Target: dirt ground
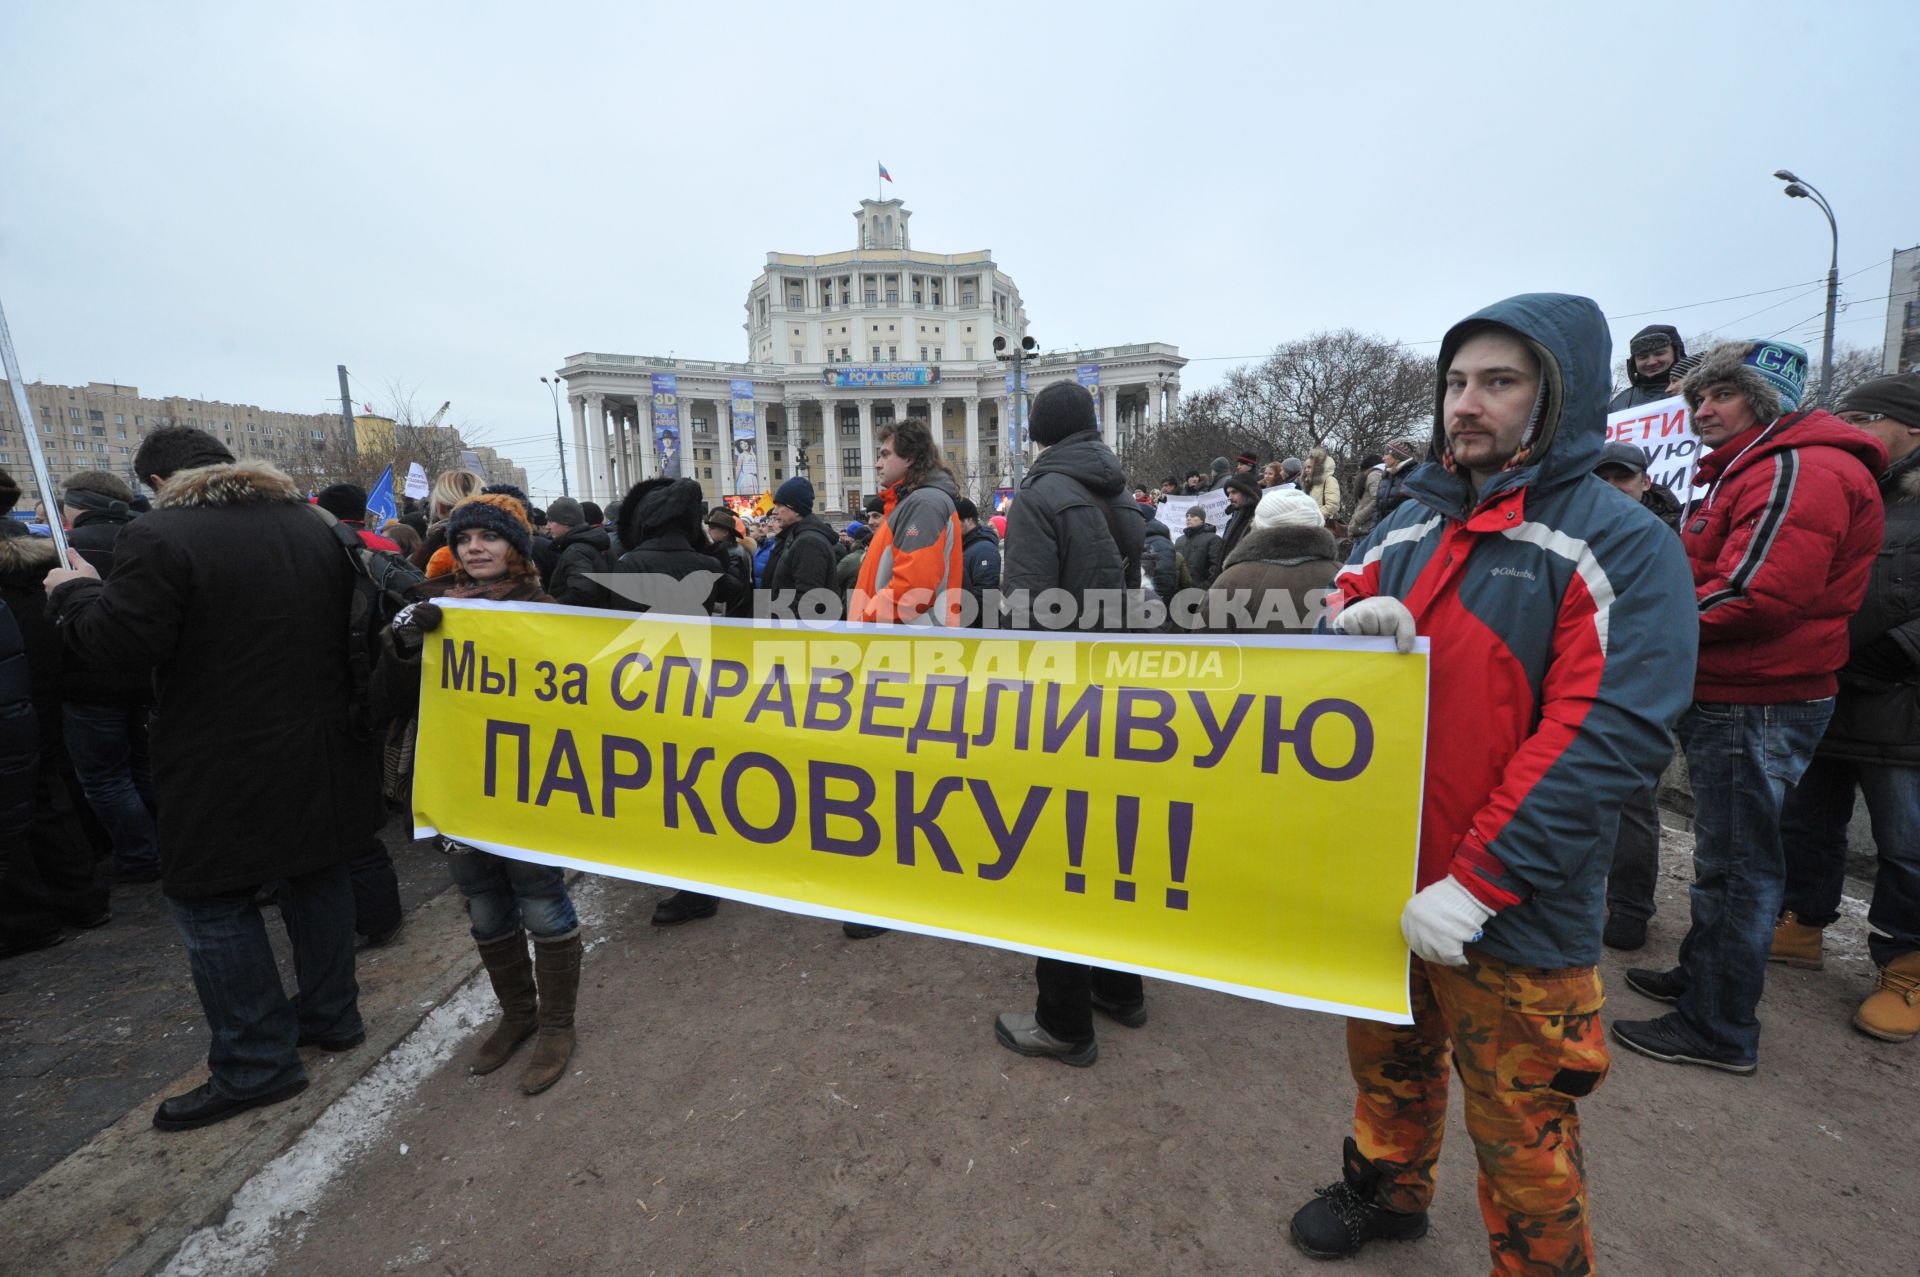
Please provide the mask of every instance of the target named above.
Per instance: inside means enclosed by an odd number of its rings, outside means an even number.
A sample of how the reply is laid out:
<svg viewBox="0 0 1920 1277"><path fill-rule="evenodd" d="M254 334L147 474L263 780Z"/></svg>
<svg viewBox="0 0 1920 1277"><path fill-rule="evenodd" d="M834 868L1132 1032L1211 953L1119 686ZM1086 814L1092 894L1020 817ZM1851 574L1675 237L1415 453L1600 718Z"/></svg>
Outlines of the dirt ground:
<svg viewBox="0 0 1920 1277"><path fill-rule="evenodd" d="M849 943L832 923L724 903L718 918L664 931L646 925L658 889L598 878L580 893L590 935L572 1075L543 1097L520 1096L513 1066L487 1079L469 1079L447 1041L403 1086L389 1085L358 1119L360 1152L306 1151L327 1191L254 1205L188 1243L172 1271L358 1274L1223 1274L1321 1272L1286 1240L1287 1217L1334 1177L1351 1104L1340 1021L1177 985L1149 983L1151 1023L1137 1031L1100 1022L1100 1063L1086 1071L1014 1056L992 1040L994 1014L1032 1005L1029 958L905 934ZM1920 1185L1913 1176L1920 1050L1865 1040L1846 1023L1870 978L1858 916L1834 930L1843 952L1821 972L1771 972L1760 1073L1752 1079L1657 1063L1616 1048L1612 1075L1582 1110L1600 1272L1632 1275L1914 1272L1920 1261ZM1378 1244L1339 1271L1403 1275L1486 1271L1472 1160L1455 1102L1431 1236L1414 1244ZM1662 910L1638 965L1670 958L1684 927L1685 838L1668 834ZM1609 955L1610 1016L1647 1017L1659 1009L1626 989Z"/></svg>

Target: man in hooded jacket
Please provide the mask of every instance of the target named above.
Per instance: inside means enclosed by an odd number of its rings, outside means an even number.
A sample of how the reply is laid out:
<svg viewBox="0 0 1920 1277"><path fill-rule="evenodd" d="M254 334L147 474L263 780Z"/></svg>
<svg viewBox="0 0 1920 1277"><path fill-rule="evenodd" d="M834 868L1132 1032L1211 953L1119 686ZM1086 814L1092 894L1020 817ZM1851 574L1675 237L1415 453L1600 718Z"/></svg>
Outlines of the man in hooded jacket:
<svg viewBox="0 0 1920 1277"><path fill-rule="evenodd" d="M872 537L855 589L849 619L877 623L934 624L954 628L963 625L965 608L964 569L961 551L962 536L957 513L958 491L928 424L917 417L880 427L875 466L885 512Z"/></svg>
<svg viewBox="0 0 1920 1277"><path fill-rule="evenodd" d="M1423 1236L1445 1118L1450 1055L1462 1081L1494 1273L1587 1272L1593 1268L1576 1105L1608 1072L1598 971L1605 883L1620 803L1665 763L1668 729L1684 708L1696 647L1692 627L1672 624L1691 594L1685 559L1670 533L1651 514L1590 473L1604 440L1609 347L1605 317L1589 298L1533 293L1494 304L1455 326L1441 343L1431 459L1407 479L1408 500L1356 547L1338 577L1337 631L1391 637L1403 652L1423 633L1432 645L1429 735L1415 893L1400 921L1411 950L1412 1026L1349 1021L1348 1058L1359 1092L1341 1180L1295 1214L1291 1233L1304 1251L1322 1259L1354 1253L1367 1239Z"/></svg>
<svg viewBox="0 0 1920 1277"><path fill-rule="evenodd" d="M588 525L582 505L570 497L561 497L548 507L548 522L552 537L553 566L545 575L546 592L558 603L583 607L606 607L610 597L596 579L608 570L612 556L609 529L603 524Z"/></svg>
<svg viewBox="0 0 1920 1277"><path fill-rule="evenodd" d="M829 523L814 512L815 495L811 482L802 475L787 478L775 492L773 515L781 529L765 568L765 588L774 595L773 605L781 615L791 614L814 619L839 620L839 598L835 585L837 535ZM831 597L831 611L821 611Z"/></svg>
<svg viewBox="0 0 1920 1277"><path fill-rule="evenodd" d="M1084 630L1101 625L1105 597L1123 607L1126 587L1138 584L1144 532L1118 459L1100 438L1092 396L1074 381L1048 385L1034 398L1030 424L1031 439L1045 447L1024 476L1009 515L1004 584L1016 628L1027 628L1042 611L1034 605L1043 593L1069 593L1076 604L1069 622ZM994 1032L1000 1044L1022 1055L1056 1058L1079 1068L1094 1064L1098 1051L1091 1017L1096 1009L1126 1027L1140 1027L1147 1019L1141 976L1043 957L1036 964L1038 996L1034 1012L1000 1014ZM1104 622L1118 629L1120 616Z"/></svg>
<svg viewBox="0 0 1920 1277"><path fill-rule="evenodd" d="M1671 372L1676 362L1685 357L1686 351L1677 328L1666 324L1651 324L1640 330L1631 340L1627 370L1630 384L1611 399L1606 410L1610 413L1670 398L1674 393L1669 387Z"/></svg>

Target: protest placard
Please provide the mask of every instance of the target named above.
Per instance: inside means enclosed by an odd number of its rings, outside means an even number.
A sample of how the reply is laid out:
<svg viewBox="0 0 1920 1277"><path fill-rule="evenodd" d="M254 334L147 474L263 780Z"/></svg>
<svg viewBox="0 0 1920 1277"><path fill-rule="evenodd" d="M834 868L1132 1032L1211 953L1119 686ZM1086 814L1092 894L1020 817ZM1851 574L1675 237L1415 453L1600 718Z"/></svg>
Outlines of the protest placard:
<svg viewBox="0 0 1920 1277"><path fill-rule="evenodd" d="M1622 441L1638 445L1649 457L1648 477L1655 483L1664 485L1683 502L1689 500L1694 467L1702 453L1701 443L1691 424L1687 403L1683 397L1674 397L1612 413L1608 419L1608 441ZM1705 496L1704 486L1699 489L1699 495Z"/></svg>
<svg viewBox="0 0 1920 1277"><path fill-rule="evenodd" d="M1426 653L1400 656L1387 641L1320 638L1112 639L834 624L815 628L451 600L425 651L414 799L416 829L508 856L713 893L742 901L1116 967L1293 1006L1408 1023L1407 954L1397 922L1414 884L1425 741Z"/></svg>
<svg viewBox="0 0 1920 1277"><path fill-rule="evenodd" d="M1171 535L1176 539L1186 531L1186 510L1197 505L1204 511L1207 520L1218 532L1224 528L1228 511L1227 493L1223 489L1196 494L1175 493L1155 508L1156 518L1170 529Z"/></svg>

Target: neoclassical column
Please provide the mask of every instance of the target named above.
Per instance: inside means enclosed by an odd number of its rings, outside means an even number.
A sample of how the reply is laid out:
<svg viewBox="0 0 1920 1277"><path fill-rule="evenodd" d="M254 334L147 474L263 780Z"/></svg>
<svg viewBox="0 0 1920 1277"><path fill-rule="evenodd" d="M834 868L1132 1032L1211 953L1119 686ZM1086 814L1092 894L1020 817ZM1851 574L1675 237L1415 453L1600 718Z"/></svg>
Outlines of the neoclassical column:
<svg viewBox="0 0 1920 1277"><path fill-rule="evenodd" d="M1116 448L1119 440L1118 413L1118 387L1102 385L1101 389L1102 405L1102 431L1104 440L1110 448Z"/></svg>
<svg viewBox="0 0 1920 1277"><path fill-rule="evenodd" d="M1178 380L1169 380L1165 386L1164 420L1171 422L1178 414L1178 399L1180 388Z"/></svg>
<svg viewBox="0 0 1920 1277"><path fill-rule="evenodd" d="M624 456L626 407L610 400L608 404L607 421L609 431L608 472L610 500L625 491L625 460Z"/></svg>
<svg viewBox="0 0 1920 1277"><path fill-rule="evenodd" d="M644 402L636 395L635 401L629 412L629 430L627 440L628 471L634 483L649 475L650 469L650 449L645 446L650 422L650 414Z"/></svg>
<svg viewBox="0 0 1920 1277"><path fill-rule="evenodd" d="M841 474L841 447L839 413L844 401L837 397L829 396L822 399L822 474L816 482L816 496L818 501L823 484L825 493L824 508L837 509L841 506L843 482Z"/></svg>
<svg viewBox="0 0 1920 1277"><path fill-rule="evenodd" d="M586 423L586 396L569 396L573 420L574 468L574 491L579 494L578 499L588 499L587 494L589 484L590 462L588 455Z"/></svg>
<svg viewBox="0 0 1920 1277"><path fill-rule="evenodd" d="M896 398L891 401L894 411L893 420L897 423L905 421L910 414L910 399L904 398Z"/></svg>
<svg viewBox="0 0 1920 1277"><path fill-rule="evenodd" d="M588 428L582 444L586 467L580 500L600 501L605 465L604 450L606 409L605 396L599 393L590 393L586 396Z"/></svg>
<svg viewBox="0 0 1920 1277"><path fill-rule="evenodd" d="M790 397L783 405L788 456L782 468L786 475L797 473L793 458L799 454L805 401ZM767 428L769 424L765 419L766 408L761 408L756 446L763 489L773 491L778 485L773 476L771 440Z"/></svg>
<svg viewBox="0 0 1920 1277"><path fill-rule="evenodd" d="M679 477L688 478L691 465L692 430L691 401L682 395L678 400L677 428L679 435L678 446L679 468Z"/></svg>
<svg viewBox="0 0 1920 1277"><path fill-rule="evenodd" d="M715 415L715 429L717 444L714 450L714 455L725 460L716 462L713 468L715 473L714 488L708 495L710 503L722 495L733 493L735 488L733 470L731 427L732 422L731 395L714 399Z"/></svg>
<svg viewBox="0 0 1920 1277"><path fill-rule="evenodd" d="M968 489L966 494L978 501L979 485L974 463L979 447L978 438L980 397L976 394L964 397L964 425L961 454L963 483Z"/></svg>
<svg viewBox="0 0 1920 1277"><path fill-rule="evenodd" d="M860 460L861 467L859 481L854 485L863 495L871 490L877 490L878 482L874 475L874 465L875 449L873 433L873 399L862 397L858 400Z"/></svg>

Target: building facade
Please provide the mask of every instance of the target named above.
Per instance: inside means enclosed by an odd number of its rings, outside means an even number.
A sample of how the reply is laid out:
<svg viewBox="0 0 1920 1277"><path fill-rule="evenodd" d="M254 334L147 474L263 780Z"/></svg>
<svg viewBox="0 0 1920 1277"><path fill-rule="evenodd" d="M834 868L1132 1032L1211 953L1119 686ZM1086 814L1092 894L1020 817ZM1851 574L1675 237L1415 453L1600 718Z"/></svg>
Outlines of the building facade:
<svg viewBox="0 0 1920 1277"><path fill-rule="evenodd" d="M899 200L862 200L854 250L822 255L770 253L745 302L746 361L732 362L593 353L570 355L560 370L573 412L573 470L579 491L600 502L616 499L634 482L659 475L696 479L712 502L724 495L754 496L799 473L814 481L819 507L850 513L877 487L872 476L877 426L912 416L929 420L965 493L981 503L1012 478L1014 393L1011 364L995 358L995 338L1013 350L1027 334L1027 316L1017 287L985 251L940 255L911 248L908 211ZM1151 429L1175 412L1184 360L1172 344L1151 342L1074 351L1042 351L1025 362L1026 397L1059 380L1077 380L1093 393L1105 438L1117 447L1131 432Z"/></svg>
<svg viewBox="0 0 1920 1277"><path fill-rule="evenodd" d="M135 484L132 460L141 440L153 430L170 425L194 426L221 440L237 456L262 457L292 471L308 469L302 462L352 444L340 415L275 412L255 406L187 398L142 396L137 387L92 381L83 387L29 382L25 390L53 482L58 487L68 475L85 470L108 470ZM30 488L30 465L22 425L16 415L10 387L0 381L0 463Z"/></svg>
<svg viewBox="0 0 1920 1277"><path fill-rule="evenodd" d="M1886 314L1886 324L1883 348L1883 374L1920 372L1920 246L1894 252Z"/></svg>

